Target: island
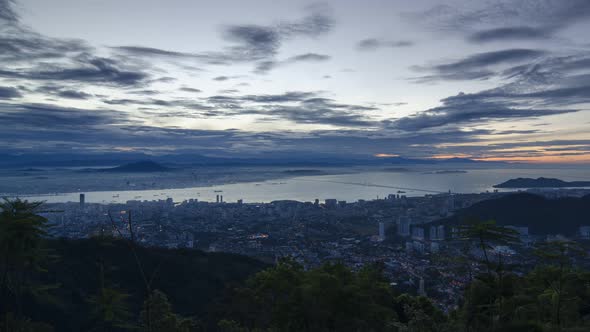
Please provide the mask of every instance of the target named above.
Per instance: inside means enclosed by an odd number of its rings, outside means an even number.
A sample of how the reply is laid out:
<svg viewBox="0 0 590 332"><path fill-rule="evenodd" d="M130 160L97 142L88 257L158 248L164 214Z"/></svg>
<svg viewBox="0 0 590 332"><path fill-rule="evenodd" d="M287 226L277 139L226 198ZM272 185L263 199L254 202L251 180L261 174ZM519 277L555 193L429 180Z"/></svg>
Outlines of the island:
<svg viewBox="0 0 590 332"><path fill-rule="evenodd" d="M574 181L570 182L561 180L560 179L540 177L536 179L530 178L521 178L511 179L505 182L492 186L495 188L563 188L586 187L590 187L590 181Z"/></svg>

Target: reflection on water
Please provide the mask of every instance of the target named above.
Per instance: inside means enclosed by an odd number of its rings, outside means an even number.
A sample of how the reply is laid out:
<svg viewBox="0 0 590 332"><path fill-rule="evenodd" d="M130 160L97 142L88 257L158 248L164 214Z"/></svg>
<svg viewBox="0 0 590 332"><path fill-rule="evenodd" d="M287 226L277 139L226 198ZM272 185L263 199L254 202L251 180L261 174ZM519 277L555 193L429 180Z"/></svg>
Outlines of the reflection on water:
<svg viewBox="0 0 590 332"><path fill-rule="evenodd" d="M246 202L269 202L275 200L288 200L311 201L317 198L321 200L328 198L351 201L380 198L393 194L402 193L408 196L421 196L428 193L440 193L450 191L456 193L476 193L494 190L493 185L518 177L553 177L568 181L579 180L590 180L590 173L586 168L574 169L515 169L500 168L496 169L475 169L464 172L366 172L347 174L297 177L279 182L272 180L264 182L237 183L216 186L161 190L86 192L86 201L99 203L124 202L128 200L154 200L170 198L179 201L195 198L205 201L216 201L216 195L223 195L224 202L234 202L241 198ZM30 199L38 199L53 202L78 201L78 193L64 193L66 194L28 197Z"/></svg>

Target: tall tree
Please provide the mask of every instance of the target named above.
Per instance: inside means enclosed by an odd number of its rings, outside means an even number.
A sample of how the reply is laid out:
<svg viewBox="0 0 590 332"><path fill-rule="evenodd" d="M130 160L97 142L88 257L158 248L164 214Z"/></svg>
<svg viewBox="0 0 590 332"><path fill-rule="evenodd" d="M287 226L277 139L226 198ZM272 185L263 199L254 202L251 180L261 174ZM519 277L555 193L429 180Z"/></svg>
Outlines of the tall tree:
<svg viewBox="0 0 590 332"><path fill-rule="evenodd" d="M36 284L33 277L35 273L44 271L42 264L49 256L43 245L44 239L47 234L47 219L37 213L43 202L30 202L18 199L11 200L4 198L0 205L0 295L2 295L3 311L15 310L18 320L22 314L22 298L25 293L35 294L47 287ZM5 302L7 298L13 300Z"/></svg>

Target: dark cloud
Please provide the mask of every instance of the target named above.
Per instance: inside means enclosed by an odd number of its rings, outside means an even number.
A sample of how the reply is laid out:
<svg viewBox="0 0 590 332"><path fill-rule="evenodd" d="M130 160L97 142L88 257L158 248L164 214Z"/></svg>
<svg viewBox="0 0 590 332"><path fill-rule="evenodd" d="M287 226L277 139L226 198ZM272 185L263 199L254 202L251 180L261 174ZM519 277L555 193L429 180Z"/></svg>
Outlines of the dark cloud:
<svg viewBox="0 0 590 332"><path fill-rule="evenodd" d="M149 47L137 46L117 46L115 47L111 47L111 49L125 53L130 54L141 56L159 56L170 57L187 58L198 57L198 55L189 53L178 52Z"/></svg>
<svg viewBox="0 0 590 332"><path fill-rule="evenodd" d="M10 127L10 130L34 130L30 133L34 138L35 132L41 129L44 131L61 131L67 129L78 131L82 134L87 130L105 125L122 124L127 122L126 116L122 113L110 110L87 110L72 108L67 108L50 105L40 104L30 104L18 105L0 104L0 121Z"/></svg>
<svg viewBox="0 0 590 332"><path fill-rule="evenodd" d="M14 0L0 0L0 21L15 22L19 19L18 15L14 10Z"/></svg>
<svg viewBox="0 0 590 332"><path fill-rule="evenodd" d="M414 115L396 120L390 122L390 127L406 131L417 131L430 128L449 126L483 124L492 121L506 120L527 119L577 112L579 110L559 109L546 109L524 108L520 104L506 101L493 101L477 96L461 94L442 100L443 105L423 111Z"/></svg>
<svg viewBox="0 0 590 332"><path fill-rule="evenodd" d="M299 21L289 22L282 22L276 25L263 26L261 25L235 25L227 26L224 30L224 36L227 40L236 44L230 47L221 57L229 61L260 61L265 60L267 67L271 67L270 59L276 55L283 42L290 39L300 37L317 37L328 32L332 29L334 22L330 15L328 15L325 8L311 8L311 13ZM259 64L260 67L265 65Z"/></svg>
<svg viewBox="0 0 590 332"><path fill-rule="evenodd" d="M274 55L277 51L281 43L281 35L275 28L271 27L255 25L243 25L241 26L230 26L225 29L225 37L230 41L232 41L240 45L232 47L232 52L236 54L241 54L244 59L259 59Z"/></svg>
<svg viewBox="0 0 590 332"><path fill-rule="evenodd" d="M74 99L88 99L93 96L92 95L81 91L69 90L63 90L58 93L58 97L59 96L63 98Z"/></svg>
<svg viewBox="0 0 590 332"><path fill-rule="evenodd" d="M363 112L370 111L377 111L378 108L370 106L356 105L337 103L331 99L319 97L320 93L314 92L304 92L294 91L281 94L265 95L250 95L234 96L220 95L208 97L207 100L218 113L213 113L209 116L225 116L256 115L261 117L262 121L276 121L287 120L302 124L319 124L340 127L374 127L379 126L378 122L371 119Z"/></svg>
<svg viewBox="0 0 590 332"><path fill-rule="evenodd" d="M358 42L356 46L358 50L365 51L370 51L375 50L381 48L393 48L408 47L414 45L414 43L410 41L405 40L399 41L394 41L384 40L373 38L367 38L369 39L364 39Z"/></svg>
<svg viewBox="0 0 590 332"><path fill-rule="evenodd" d="M21 23L14 10L14 2L3 0L0 4L0 11L2 11L0 31L0 60L2 64L0 71L0 77L12 79L77 82L106 85L127 86L139 84L149 76L144 65L140 67L112 58L98 57L91 54L97 51L82 40L53 38L39 34Z"/></svg>
<svg viewBox="0 0 590 332"><path fill-rule="evenodd" d="M202 90L194 88L187 87L183 87L178 90L180 90L186 92L198 93L202 92Z"/></svg>
<svg viewBox="0 0 590 332"><path fill-rule="evenodd" d="M335 22L331 15L329 15L329 8L325 7L317 6L316 7L308 8L311 13L300 21L292 22L281 22L276 28L280 34L287 37L300 36L317 37L331 31Z"/></svg>
<svg viewBox="0 0 590 332"><path fill-rule="evenodd" d="M10 99L22 97L22 95L19 90L13 87L1 87L0 85L0 99Z"/></svg>
<svg viewBox="0 0 590 332"><path fill-rule="evenodd" d="M304 53L306 54L301 54L290 57L282 61L263 61L258 63L255 69L255 73L264 74L275 68L288 65L293 64L304 62L324 62L330 60L332 56L322 54L314 53Z"/></svg>
<svg viewBox="0 0 590 332"><path fill-rule="evenodd" d="M586 0L541 0L537 1L525 0L498 0L489 2L474 2L461 7L455 7L448 5L439 5L422 12L410 14L406 16L414 21L429 25L437 30L454 30L470 34L484 27L488 30L491 26L495 28L519 26L524 26L549 31L553 31L565 28L579 22L586 20L590 17L590 2Z"/></svg>
<svg viewBox="0 0 590 332"><path fill-rule="evenodd" d="M111 59L90 56L85 55L76 59L76 65L72 66L61 67L57 65L48 66L44 64L40 64L35 68L24 70L15 69L11 70L0 70L0 77L34 80L55 81L70 81L110 85L131 86L141 84L149 75L143 71L124 68L121 64Z"/></svg>
<svg viewBox="0 0 590 332"><path fill-rule="evenodd" d="M289 62L309 62L307 61L316 62L326 61L331 58L330 56L321 54L313 53L304 53L306 54L302 54L291 57L286 60Z"/></svg>
<svg viewBox="0 0 590 332"><path fill-rule="evenodd" d="M481 43L492 42L497 41L518 40L545 39L551 37L551 32L545 29L521 26L522 27L505 27L486 30L479 31L469 36L468 40L472 42Z"/></svg>
<svg viewBox="0 0 590 332"><path fill-rule="evenodd" d="M218 77L214 77L213 80L218 81L226 81L230 79L231 79L231 77L225 76L216 76Z"/></svg>
<svg viewBox="0 0 590 332"><path fill-rule="evenodd" d="M209 64L222 65L230 65L234 63L260 61L271 59L275 56L283 43L288 40L300 37L315 38L330 31L334 23L326 8L316 7L308 9L309 13L300 20L291 22L287 21L272 25L240 24L223 26L222 37L231 44L219 51L213 51L193 53L179 52L143 46L123 46L113 47L113 49L124 54L146 57L162 57L176 59L192 59Z"/></svg>
<svg viewBox="0 0 590 332"><path fill-rule="evenodd" d="M504 50L480 53L475 54L454 62L426 67L415 67L414 69L421 71L433 71L435 74L414 78L419 82L424 82L440 80L463 80L486 79L497 75L498 73L490 69L495 66L508 65L537 59L547 53L541 50L523 49L509 49Z"/></svg>

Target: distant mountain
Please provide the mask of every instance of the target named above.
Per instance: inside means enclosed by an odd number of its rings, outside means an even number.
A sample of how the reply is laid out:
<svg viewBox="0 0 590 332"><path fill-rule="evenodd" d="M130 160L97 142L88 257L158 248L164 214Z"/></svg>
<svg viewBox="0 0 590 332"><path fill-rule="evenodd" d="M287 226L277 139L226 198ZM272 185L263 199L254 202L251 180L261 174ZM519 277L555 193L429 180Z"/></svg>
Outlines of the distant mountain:
<svg viewBox="0 0 590 332"><path fill-rule="evenodd" d="M303 154L295 152L274 153L270 155L263 155L254 157L246 155L218 156L207 156L194 153L179 153L164 155L151 155L142 153L128 152L84 154L60 153L0 153L0 168L25 167L64 167L109 166L135 162L139 160L150 160L160 163L168 163L197 166L299 166L303 167L318 166L330 166L334 167L356 165L421 165L456 164L491 165L504 163L496 162L477 161L465 158L435 159L428 158L420 159L400 157L376 157L371 155L361 156L346 156L335 154Z"/></svg>
<svg viewBox="0 0 590 332"><path fill-rule="evenodd" d="M171 170L171 168L166 167L162 165L152 161L140 161L138 162L130 163L122 165L117 167L98 170L101 172L111 172L132 173L157 172L166 172Z"/></svg>
<svg viewBox="0 0 590 332"><path fill-rule="evenodd" d="M590 181L576 181L570 182L564 181L557 179L540 177L536 179L528 178L523 178L511 179L507 181L500 184L493 186L496 188L553 188L576 187L590 187Z"/></svg>
<svg viewBox="0 0 590 332"><path fill-rule="evenodd" d="M515 193L502 196L500 198L483 201L475 204L470 207L457 211L454 216L437 221L436 223L449 224L462 223L473 219L486 220L494 219L499 225L527 226L531 234L539 235L554 234L575 235L581 225L590 225L590 195L580 198L571 197L555 199L549 199L542 196L528 193Z"/></svg>

